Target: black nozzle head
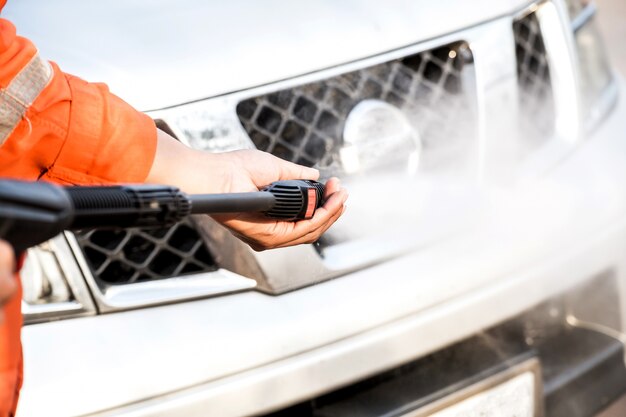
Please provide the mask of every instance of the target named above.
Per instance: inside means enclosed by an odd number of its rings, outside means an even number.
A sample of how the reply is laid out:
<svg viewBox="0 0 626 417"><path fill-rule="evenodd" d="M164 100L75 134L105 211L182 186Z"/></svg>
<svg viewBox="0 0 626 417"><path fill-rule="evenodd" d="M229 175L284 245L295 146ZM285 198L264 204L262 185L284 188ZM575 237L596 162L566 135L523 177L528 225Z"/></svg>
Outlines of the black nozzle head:
<svg viewBox="0 0 626 417"><path fill-rule="evenodd" d="M291 220L300 220L312 218L317 209L322 206L325 187L322 183L310 180L285 180L275 182L265 187L262 191L270 192L274 196L276 201L273 208L265 212L265 215L271 218L288 221Z"/></svg>

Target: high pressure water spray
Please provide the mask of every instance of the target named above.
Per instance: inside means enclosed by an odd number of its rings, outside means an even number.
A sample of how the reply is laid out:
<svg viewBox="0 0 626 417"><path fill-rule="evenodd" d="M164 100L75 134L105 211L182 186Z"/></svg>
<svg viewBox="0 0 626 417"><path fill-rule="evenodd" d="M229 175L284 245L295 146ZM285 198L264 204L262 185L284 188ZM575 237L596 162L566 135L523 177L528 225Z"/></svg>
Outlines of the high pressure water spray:
<svg viewBox="0 0 626 417"><path fill-rule="evenodd" d="M11 243L17 253L47 240L64 230L75 230L95 228L158 227L171 225L191 214L205 214L259 212L270 218L287 221L310 219L323 202L324 185L316 181L304 180L289 180L274 182L257 192L189 195L174 187L157 185L135 185L92 187L62 187L47 183L4 180L0 182L0 237Z"/></svg>

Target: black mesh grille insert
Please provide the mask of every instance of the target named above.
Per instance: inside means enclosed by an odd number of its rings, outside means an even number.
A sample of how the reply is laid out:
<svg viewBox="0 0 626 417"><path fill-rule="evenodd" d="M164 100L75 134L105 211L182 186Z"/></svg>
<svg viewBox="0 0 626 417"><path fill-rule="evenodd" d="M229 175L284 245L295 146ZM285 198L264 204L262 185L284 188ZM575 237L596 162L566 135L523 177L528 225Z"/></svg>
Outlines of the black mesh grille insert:
<svg viewBox="0 0 626 417"><path fill-rule="evenodd" d="M161 279L196 273L213 271L217 268L214 261L192 221L186 220L169 228L146 230L139 229L117 230L98 230L76 233L76 237L95 278L107 284L124 284Z"/></svg>
<svg viewBox="0 0 626 417"><path fill-rule="evenodd" d="M407 111L419 131L425 148L446 141L450 142L454 136L468 135L468 128L463 123L473 119L468 116L472 106L464 85L463 72L464 66L472 60L471 52L465 43L459 42L406 57L308 84L244 100L237 105L237 114L242 124L257 148L288 160L309 166L316 166L323 169L336 167L345 121L352 108L361 101L367 99L379 99Z"/></svg>
<svg viewBox="0 0 626 417"><path fill-rule="evenodd" d="M522 18L515 21L513 25L516 48L518 83L519 83L520 107L524 133L537 140L549 137L554 131L555 113L550 74L546 52L540 26L535 14L531 13Z"/></svg>

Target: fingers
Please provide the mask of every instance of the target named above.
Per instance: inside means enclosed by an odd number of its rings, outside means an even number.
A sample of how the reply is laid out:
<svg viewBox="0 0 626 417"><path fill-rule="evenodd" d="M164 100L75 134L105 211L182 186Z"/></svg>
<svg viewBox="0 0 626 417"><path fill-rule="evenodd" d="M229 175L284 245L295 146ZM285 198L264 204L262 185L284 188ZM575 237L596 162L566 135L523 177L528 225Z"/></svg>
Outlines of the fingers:
<svg viewBox="0 0 626 417"><path fill-rule="evenodd" d="M249 245L257 251L314 242L335 223L345 210L345 203L348 197L347 190L341 188L338 178L332 178L327 181L325 188L325 201L322 207L316 210L313 218L296 222L278 221L260 217L256 215L241 213L234 216L228 215L213 215L214 219L226 226L235 236Z"/></svg>
<svg viewBox="0 0 626 417"><path fill-rule="evenodd" d="M296 222L293 235L296 236L292 239L281 243L275 247L282 247L302 244L307 243L313 243L335 223L345 210L345 203L348 197L348 191L342 188L334 192L327 200L323 207L319 208L316 212L313 218L307 221ZM338 179L336 185L339 186Z"/></svg>
<svg viewBox="0 0 626 417"><path fill-rule="evenodd" d="M0 305L7 301L15 292L17 288L14 276L14 253L12 247L4 241L0 240Z"/></svg>
<svg viewBox="0 0 626 417"><path fill-rule="evenodd" d="M334 212L328 221L318 228L309 232L303 236L299 238L280 245L279 248L284 247L297 245L304 244L308 244L316 242L343 214L346 209L345 204L341 209Z"/></svg>
<svg viewBox="0 0 626 417"><path fill-rule="evenodd" d="M316 210L314 217L309 220L297 222L295 225L295 232L312 231L324 226L326 224L331 221L334 215L340 213L346 200L347 200L348 196L347 190L343 189L340 189L333 193L326 201L323 206Z"/></svg>

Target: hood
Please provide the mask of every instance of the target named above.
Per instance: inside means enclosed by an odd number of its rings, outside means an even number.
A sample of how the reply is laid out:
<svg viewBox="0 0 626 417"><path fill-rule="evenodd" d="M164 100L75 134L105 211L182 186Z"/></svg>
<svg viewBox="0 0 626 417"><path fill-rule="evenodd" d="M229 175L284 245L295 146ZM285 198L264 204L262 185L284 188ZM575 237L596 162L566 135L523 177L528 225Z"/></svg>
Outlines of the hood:
<svg viewBox="0 0 626 417"><path fill-rule="evenodd" d="M60 64L64 70L91 81L107 82L112 91L141 110L155 110L268 83L367 57L461 29L517 10L527 2L519 0L440 0L436 2L429 0L326 0L291 2L264 0L209 1L205 0L125 0L90 2L79 0L10 0L1 14L17 25L18 33L34 41L43 56Z"/></svg>

